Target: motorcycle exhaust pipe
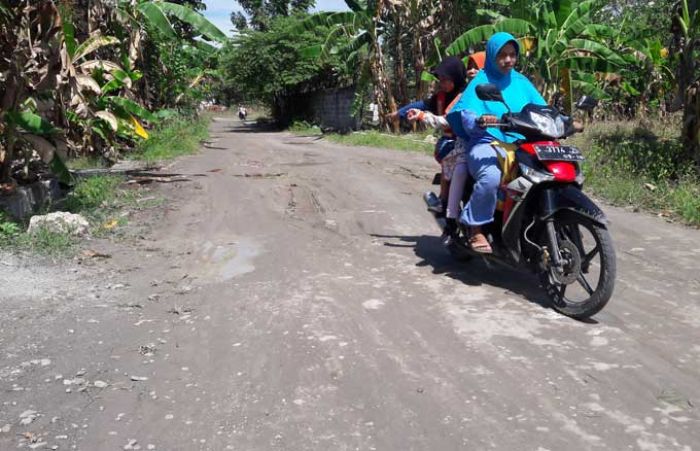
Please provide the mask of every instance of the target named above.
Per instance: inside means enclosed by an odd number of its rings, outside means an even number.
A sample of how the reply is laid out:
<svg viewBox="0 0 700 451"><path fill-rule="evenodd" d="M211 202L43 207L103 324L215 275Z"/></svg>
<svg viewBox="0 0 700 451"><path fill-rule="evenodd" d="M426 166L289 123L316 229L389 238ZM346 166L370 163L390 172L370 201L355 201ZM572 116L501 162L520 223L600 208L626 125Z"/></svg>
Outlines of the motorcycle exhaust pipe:
<svg viewBox="0 0 700 451"><path fill-rule="evenodd" d="M424 193L423 198L428 208L428 211L431 213L440 229L440 231L444 230L446 225L446 221L444 215L439 215L443 208L442 202L434 192L430 191Z"/></svg>

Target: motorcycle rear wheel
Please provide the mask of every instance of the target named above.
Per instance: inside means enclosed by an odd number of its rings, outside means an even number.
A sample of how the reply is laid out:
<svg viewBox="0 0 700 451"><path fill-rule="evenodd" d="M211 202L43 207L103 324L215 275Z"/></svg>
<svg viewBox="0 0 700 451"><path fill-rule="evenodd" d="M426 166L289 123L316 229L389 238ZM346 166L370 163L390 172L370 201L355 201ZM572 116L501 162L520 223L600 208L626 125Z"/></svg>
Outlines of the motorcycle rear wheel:
<svg viewBox="0 0 700 451"><path fill-rule="evenodd" d="M600 312L609 301L613 293L616 274L616 259L611 237L607 229L601 225L582 217L555 218L555 226L559 243L563 250L560 254L578 251L578 255L569 256L568 261L575 261L571 265L573 270L578 271L574 274L553 274L552 269L548 268L540 274L541 282L549 297L555 310L567 316L577 319L586 319ZM567 287L576 288L584 293L583 299L575 300L572 296L567 294ZM591 268L596 269L599 276L594 288L587 278ZM570 283L562 283L556 279L565 279ZM593 261L599 256L599 263ZM548 242L543 238L543 244ZM592 245L587 248L586 244Z"/></svg>

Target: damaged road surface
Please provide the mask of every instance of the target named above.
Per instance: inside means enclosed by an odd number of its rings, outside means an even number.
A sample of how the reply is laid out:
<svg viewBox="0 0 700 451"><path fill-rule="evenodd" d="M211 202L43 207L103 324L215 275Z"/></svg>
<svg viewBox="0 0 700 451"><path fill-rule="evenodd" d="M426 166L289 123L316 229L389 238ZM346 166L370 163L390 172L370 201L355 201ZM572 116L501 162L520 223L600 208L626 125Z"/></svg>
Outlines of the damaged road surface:
<svg viewBox="0 0 700 451"><path fill-rule="evenodd" d="M199 155L183 158L170 169L179 174L207 174L185 183L153 185L167 203L130 224L146 228L131 240L90 242L91 251L111 258L85 258L50 264L4 256L0 264L0 449L119 450L609 450L700 450L700 232L607 206L618 257L618 280L612 302L590 322L576 322L550 310L535 278L477 261L455 264L440 246L438 232L421 199L437 166L429 156L386 150L344 147L309 138L243 128L237 123L220 117L212 123L212 145Z"/></svg>

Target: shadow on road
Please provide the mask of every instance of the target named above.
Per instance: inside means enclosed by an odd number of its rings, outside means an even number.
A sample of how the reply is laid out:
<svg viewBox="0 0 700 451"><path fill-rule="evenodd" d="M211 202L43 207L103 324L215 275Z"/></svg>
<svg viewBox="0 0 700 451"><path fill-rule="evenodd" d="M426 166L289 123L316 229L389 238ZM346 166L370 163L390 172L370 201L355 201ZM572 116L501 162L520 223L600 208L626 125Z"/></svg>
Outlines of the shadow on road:
<svg viewBox="0 0 700 451"><path fill-rule="evenodd" d="M230 126L225 129L226 132L235 133L264 133L279 132L283 130L274 124L251 122L253 121L247 121L243 122L237 121L234 125Z"/></svg>
<svg viewBox="0 0 700 451"><path fill-rule="evenodd" d="M416 236L382 235L372 234L376 238L399 241L387 241L383 244L388 247L412 248L416 256L421 259L415 266L429 266L433 268L433 274L444 275L471 286L479 286L483 284L502 289L520 295L532 303L546 309L551 309L551 304L541 287L535 275L522 271L518 271L477 257L465 262L459 262L454 259L443 246L439 237L426 235ZM597 324L595 320L590 319L583 322Z"/></svg>

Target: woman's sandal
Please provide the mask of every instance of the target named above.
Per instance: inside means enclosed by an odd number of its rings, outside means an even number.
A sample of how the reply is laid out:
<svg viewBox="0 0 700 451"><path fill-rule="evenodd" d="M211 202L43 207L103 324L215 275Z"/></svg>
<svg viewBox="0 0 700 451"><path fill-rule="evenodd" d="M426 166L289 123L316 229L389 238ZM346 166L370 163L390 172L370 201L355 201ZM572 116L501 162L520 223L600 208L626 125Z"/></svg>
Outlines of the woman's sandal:
<svg viewBox="0 0 700 451"><path fill-rule="evenodd" d="M468 241L471 248L474 252L485 254L489 254L493 253L491 246L485 236L481 233L476 233L471 236Z"/></svg>

